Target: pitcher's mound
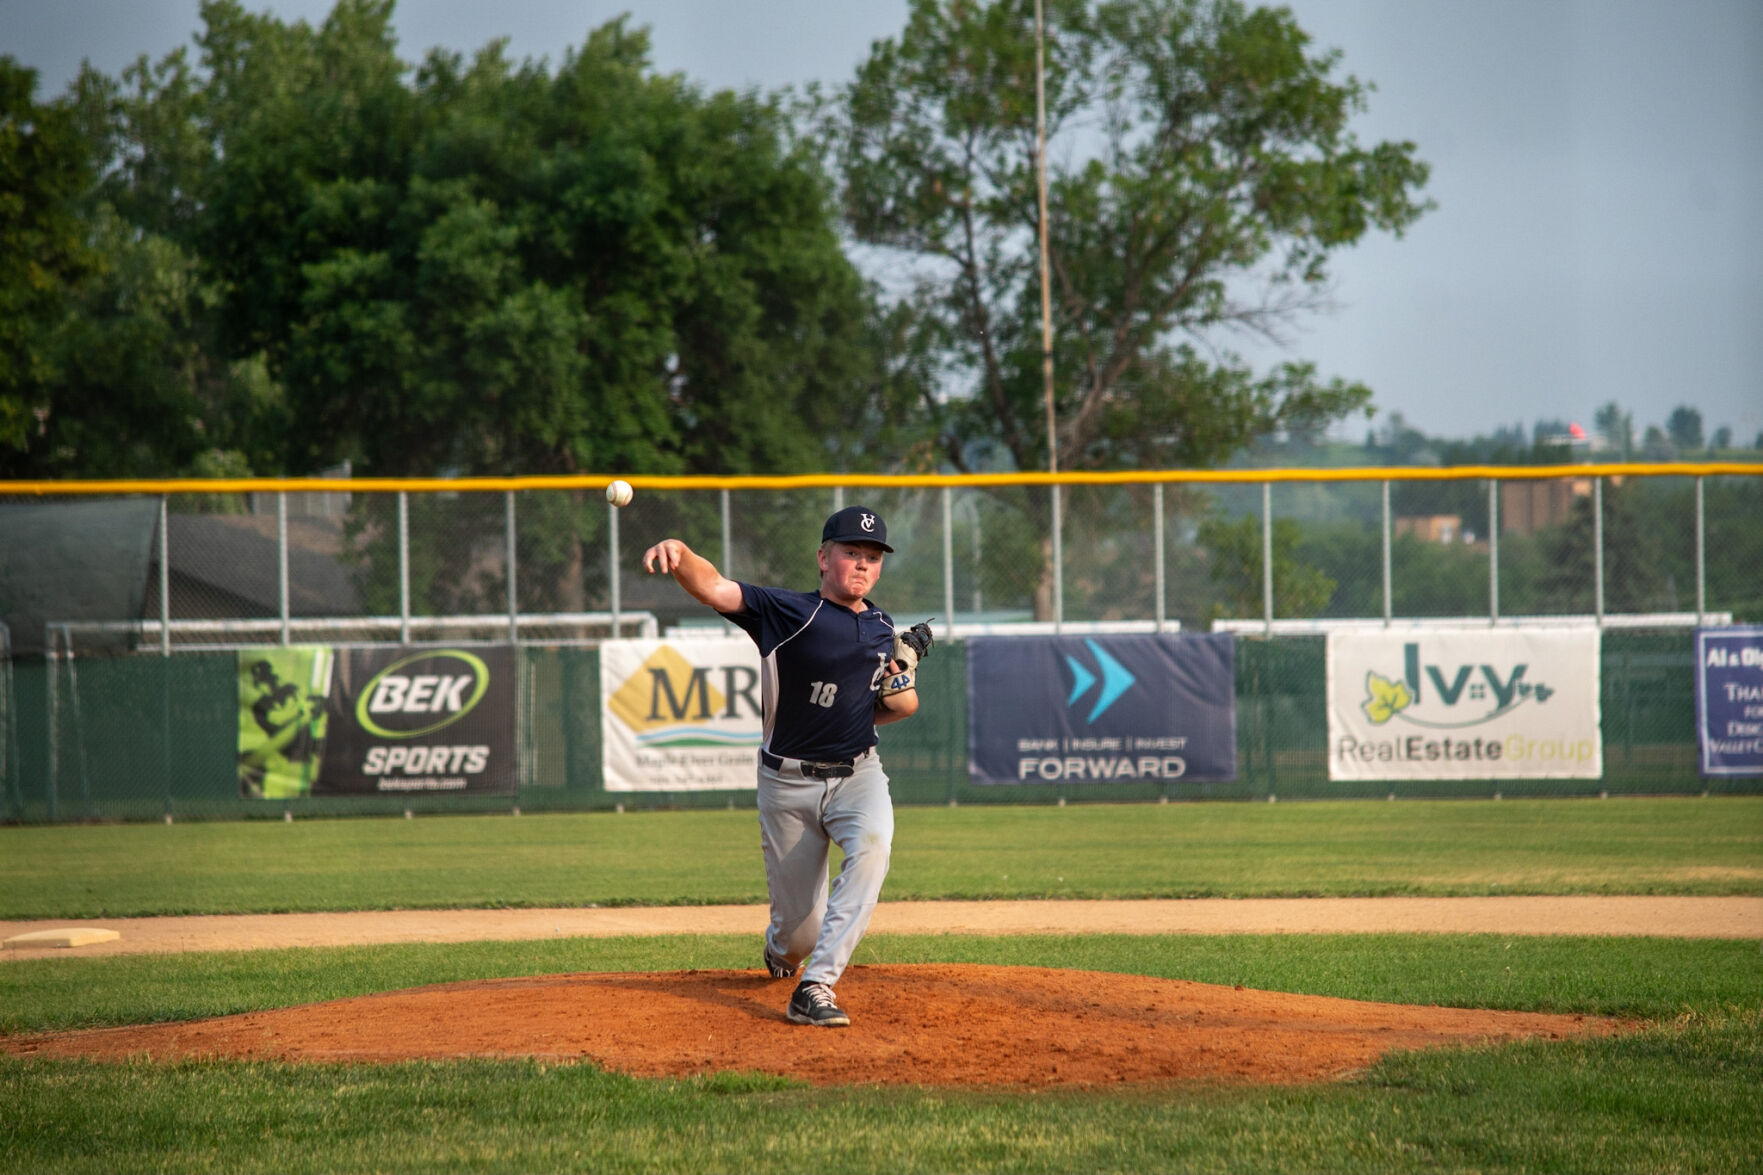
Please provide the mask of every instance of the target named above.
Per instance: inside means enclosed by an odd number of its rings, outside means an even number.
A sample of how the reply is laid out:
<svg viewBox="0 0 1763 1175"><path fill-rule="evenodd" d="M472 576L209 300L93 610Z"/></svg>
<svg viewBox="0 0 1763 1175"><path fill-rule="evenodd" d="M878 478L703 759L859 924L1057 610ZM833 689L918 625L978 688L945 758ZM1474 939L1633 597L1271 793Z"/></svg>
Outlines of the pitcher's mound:
<svg viewBox="0 0 1763 1175"><path fill-rule="evenodd" d="M584 973L450 984L202 1021L82 1031L0 1041L5 1052L114 1059L145 1054L158 1061L197 1057L373 1062L488 1056L581 1060L648 1078L753 1070L819 1083L1045 1086L1206 1081L1292 1083L1334 1079L1365 1068L1389 1050L1611 1033L1622 1026L1609 1018L1384 1004L1241 989L1176 980L1054 969L940 965L860 965L847 971L836 990L853 1026L831 1030L791 1024L782 1013L793 985L752 972Z"/></svg>

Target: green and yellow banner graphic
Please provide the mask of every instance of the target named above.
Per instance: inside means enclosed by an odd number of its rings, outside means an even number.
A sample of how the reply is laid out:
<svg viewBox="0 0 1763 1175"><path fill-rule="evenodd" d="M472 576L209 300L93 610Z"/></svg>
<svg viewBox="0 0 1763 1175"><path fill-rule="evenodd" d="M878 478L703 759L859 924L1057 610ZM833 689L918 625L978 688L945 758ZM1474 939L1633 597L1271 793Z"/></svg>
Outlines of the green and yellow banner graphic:
<svg viewBox="0 0 1763 1175"><path fill-rule="evenodd" d="M242 651L238 655L239 732L238 737L238 775L241 794L253 798L280 799L309 795L319 774L328 725L327 702L334 656L330 648L301 646Z"/></svg>

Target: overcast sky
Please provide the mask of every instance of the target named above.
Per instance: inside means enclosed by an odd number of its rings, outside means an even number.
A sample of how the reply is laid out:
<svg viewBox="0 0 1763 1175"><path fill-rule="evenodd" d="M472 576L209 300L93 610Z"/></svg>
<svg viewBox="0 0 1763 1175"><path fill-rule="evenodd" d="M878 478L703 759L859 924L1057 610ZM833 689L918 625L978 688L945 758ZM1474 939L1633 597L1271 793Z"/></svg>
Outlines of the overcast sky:
<svg viewBox="0 0 1763 1175"><path fill-rule="evenodd" d="M1397 412L1428 434L1456 439L1550 417L1586 424L1605 401L1621 403L1642 430L1685 403L1701 411L1707 433L1726 424L1746 443L1763 428L1763 0L1295 0L1289 5L1319 46L1342 50L1343 69L1378 87L1356 129L1362 141L1411 138L1434 171L1427 192L1439 205L1400 241L1375 237L1336 261L1339 309L1295 331L1286 349L1248 352L1258 363L1291 356L1315 360L1323 373L1369 383L1382 413ZM846 82L874 39L899 33L906 0L402 0L395 19L403 54L413 61L434 44L467 52L505 35L512 55L559 59L591 29L623 11L652 30L655 65L711 88ZM0 50L42 71L39 97L60 94L84 60L113 75L142 52L157 57L191 38L198 25L198 0L0 0ZM246 0L248 8L319 22L329 0Z"/></svg>

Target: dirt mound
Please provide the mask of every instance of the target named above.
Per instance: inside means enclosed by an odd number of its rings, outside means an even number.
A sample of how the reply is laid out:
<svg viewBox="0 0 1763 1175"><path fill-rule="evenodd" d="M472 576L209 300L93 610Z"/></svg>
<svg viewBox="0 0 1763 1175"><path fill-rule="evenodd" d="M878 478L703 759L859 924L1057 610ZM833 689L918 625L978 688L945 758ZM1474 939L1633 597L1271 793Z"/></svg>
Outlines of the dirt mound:
<svg viewBox="0 0 1763 1175"><path fill-rule="evenodd" d="M583 973L440 985L298 1007L191 1022L82 1031L0 1040L0 1050L16 1054L117 1059L145 1054L155 1060L214 1057L308 1061L386 1062L418 1058L521 1057L589 1061L609 1069L650 1078L750 1070L792 1076L816 1084L904 1084L1035 1087L1205 1081L1295 1083L1335 1079L1362 1069L1390 1050L1614 1033L1621 1023L1597 1017L1396 1005L1240 989L1168 979L1038 968L955 965L874 965L851 967L837 988L854 1024L846 1030L794 1026L782 1014L792 986L753 972Z"/></svg>

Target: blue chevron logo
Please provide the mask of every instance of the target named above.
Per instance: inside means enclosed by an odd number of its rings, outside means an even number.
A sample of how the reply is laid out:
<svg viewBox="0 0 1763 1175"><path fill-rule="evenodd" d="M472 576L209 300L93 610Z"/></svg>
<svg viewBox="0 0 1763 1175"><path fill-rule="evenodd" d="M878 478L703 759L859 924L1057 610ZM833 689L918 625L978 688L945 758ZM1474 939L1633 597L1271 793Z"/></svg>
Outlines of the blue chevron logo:
<svg viewBox="0 0 1763 1175"><path fill-rule="evenodd" d="M1101 689L1086 719L1091 724L1108 709L1135 683L1136 679L1127 669L1103 650L1094 640L1086 639L1085 643L1100 670ZM1066 656L1065 660L1073 675L1073 687L1066 704L1070 708L1098 681L1098 677L1074 657Z"/></svg>

